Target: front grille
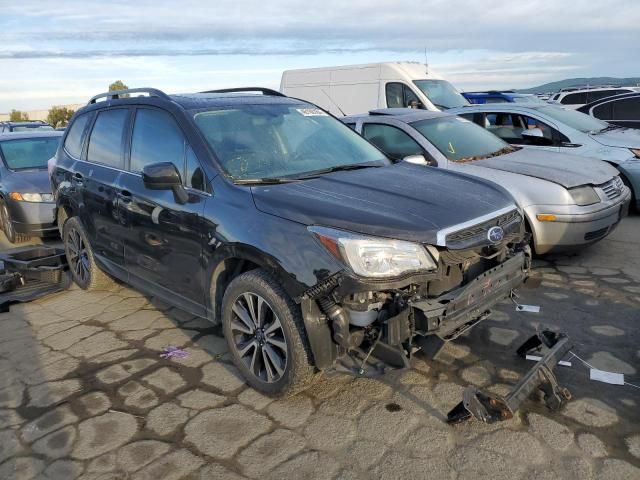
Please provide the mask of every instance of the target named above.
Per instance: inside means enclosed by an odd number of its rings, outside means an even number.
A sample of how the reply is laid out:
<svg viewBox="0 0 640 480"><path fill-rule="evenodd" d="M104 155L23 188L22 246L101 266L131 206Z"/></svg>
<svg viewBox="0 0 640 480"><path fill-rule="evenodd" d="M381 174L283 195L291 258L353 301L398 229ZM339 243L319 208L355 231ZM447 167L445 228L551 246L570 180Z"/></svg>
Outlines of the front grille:
<svg viewBox="0 0 640 480"><path fill-rule="evenodd" d="M595 240L602 237L606 235L610 227L606 227L595 231L589 232L584 235L584 240L586 241Z"/></svg>
<svg viewBox="0 0 640 480"><path fill-rule="evenodd" d="M602 189L608 199L611 200L616 198L620 196L624 190L624 184L619 176L597 187Z"/></svg>
<svg viewBox="0 0 640 480"><path fill-rule="evenodd" d="M490 228L495 226L499 226L503 228L505 235L503 242L513 240L520 230L512 231L513 227L521 223L522 218L517 209L515 209L500 216L472 227L448 234L446 237L446 246L450 248L464 248L477 243L486 243L487 239L487 233Z"/></svg>

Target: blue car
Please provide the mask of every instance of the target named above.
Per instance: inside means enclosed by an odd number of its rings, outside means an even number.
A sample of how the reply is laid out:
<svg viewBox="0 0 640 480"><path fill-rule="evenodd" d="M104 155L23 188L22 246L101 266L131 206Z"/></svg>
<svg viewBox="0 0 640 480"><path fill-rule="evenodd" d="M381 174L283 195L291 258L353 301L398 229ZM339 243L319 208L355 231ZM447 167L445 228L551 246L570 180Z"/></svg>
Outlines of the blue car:
<svg viewBox="0 0 640 480"><path fill-rule="evenodd" d="M463 92L462 95L472 104L506 103L546 103L534 95L528 94L516 93L512 91L495 91L478 92Z"/></svg>

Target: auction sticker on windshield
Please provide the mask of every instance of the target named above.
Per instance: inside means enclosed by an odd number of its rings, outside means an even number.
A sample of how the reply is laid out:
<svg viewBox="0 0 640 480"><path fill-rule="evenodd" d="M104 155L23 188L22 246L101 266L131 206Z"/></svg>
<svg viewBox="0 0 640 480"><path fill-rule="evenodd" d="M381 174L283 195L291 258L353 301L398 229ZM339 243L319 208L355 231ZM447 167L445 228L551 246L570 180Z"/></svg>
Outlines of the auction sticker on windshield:
<svg viewBox="0 0 640 480"><path fill-rule="evenodd" d="M320 109L307 108L305 109L295 109L304 116L328 116L328 114Z"/></svg>

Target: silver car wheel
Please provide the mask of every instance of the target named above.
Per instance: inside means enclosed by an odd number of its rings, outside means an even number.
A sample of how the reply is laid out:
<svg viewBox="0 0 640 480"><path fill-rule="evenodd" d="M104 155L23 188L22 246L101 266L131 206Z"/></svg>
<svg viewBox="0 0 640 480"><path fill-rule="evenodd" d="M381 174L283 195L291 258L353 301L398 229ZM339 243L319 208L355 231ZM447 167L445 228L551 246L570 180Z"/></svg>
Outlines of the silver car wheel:
<svg viewBox="0 0 640 480"><path fill-rule="evenodd" d="M247 292L237 297L232 308L232 318L230 328L233 338L231 344L238 356L257 379L267 383L274 383L281 379L287 368L287 344L282 326L279 319L267 301L255 293Z"/></svg>

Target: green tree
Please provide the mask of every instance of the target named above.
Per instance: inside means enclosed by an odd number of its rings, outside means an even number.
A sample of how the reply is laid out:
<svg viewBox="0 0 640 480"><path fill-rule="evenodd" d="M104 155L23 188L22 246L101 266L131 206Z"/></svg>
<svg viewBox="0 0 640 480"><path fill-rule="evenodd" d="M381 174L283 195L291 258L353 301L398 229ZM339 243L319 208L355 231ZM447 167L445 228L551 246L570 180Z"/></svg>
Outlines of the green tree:
<svg viewBox="0 0 640 480"><path fill-rule="evenodd" d="M109 85L109 91L124 90L128 89L129 87L120 80L117 80ZM129 97L129 94L125 94L121 96L124 98Z"/></svg>
<svg viewBox="0 0 640 480"><path fill-rule="evenodd" d="M48 123L55 127L67 126L68 123L74 113L74 110L61 106L54 106L48 111L47 120Z"/></svg>
<svg viewBox="0 0 640 480"><path fill-rule="evenodd" d="M18 110L12 109L10 113L10 117L9 120L12 121L27 121L29 120L28 113L24 112Z"/></svg>

